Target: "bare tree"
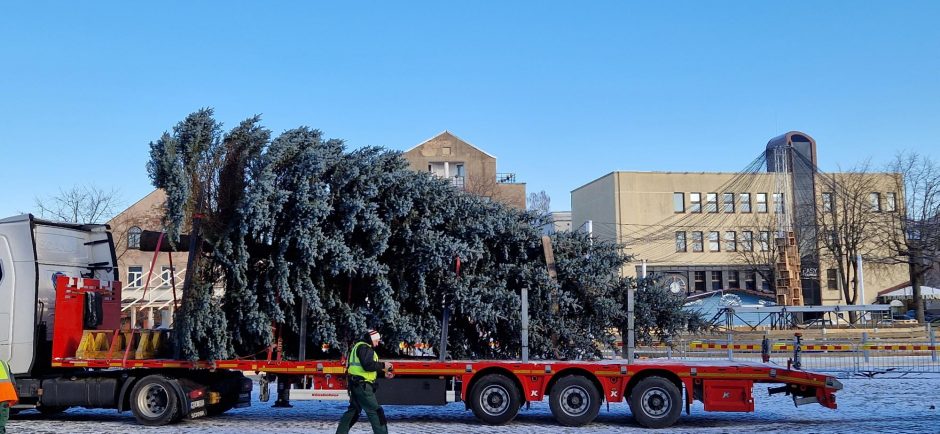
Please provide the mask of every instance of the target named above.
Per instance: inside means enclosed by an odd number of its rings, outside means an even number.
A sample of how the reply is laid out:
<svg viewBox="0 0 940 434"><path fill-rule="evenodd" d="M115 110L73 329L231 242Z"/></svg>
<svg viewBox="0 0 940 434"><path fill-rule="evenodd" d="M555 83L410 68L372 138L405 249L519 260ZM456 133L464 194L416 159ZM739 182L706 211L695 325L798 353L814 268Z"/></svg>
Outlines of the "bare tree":
<svg viewBox="0 0 940 434"><path fill-rule="evenodd" d="M529 194L527 199L528 205L528 210L536 212L541 216L544 216L550 214L550 204L551 200L547 193L543 190L537 193L534 192Z"/></svg>
<svg viewBox="0 0 940 434"><path fill-rule="evenodd" d="M90 184L76 185L67 190L60 188L59 193L45 198L35 197L35 204L38 214L43 218L73 223L99 223L107 220L119 211L120 201L119 193L117 189L106 190Z"/></svg>
<svg viewBox="0 0 940 434"><path fill-rule="evenodd" d="M749 271L761 276L762 280L769 283L770 290L775 291L776 284L774 271L779 255L777 244L774 239L776 228L776 220L774 214L754 214L753 222L743 222L750 230L740 231L736 255L739 262L745 264Z"/></svg>
<svg viewBox="0 0 940 434"><path fill-rule="evenodd" d="M820 176L819 181L821 196L817 203L817 221L819 229L818 241L821 245L822 251L835 266L835 267L846 304L857 304L860 282L859 278L858 261L859 255L866 260L875 259L881 255L877 235L885 216L881 211L881 203L875 204L871 201L872 193L883 191L885 186L878 183L879 177L871 172L869 162L864 162L847 171ZM855 322L855 314L850 312L850 321Z"/></svg>
<svg viewBox="0 0 940 434"><path fill-rule="evenodd" d="M940 167L930 158L913 152L899 153L888 167L889 171L895 173L893 189L904 199L894 198L895 203L889 203L885 215L889 217L884 228L880 232L882 236L881 243L887 247L890 252L882 261L889 263L908 265L914 308L918 322L924 323L924 306L921 287L928 272L935 268L940 260Z"/></svg>

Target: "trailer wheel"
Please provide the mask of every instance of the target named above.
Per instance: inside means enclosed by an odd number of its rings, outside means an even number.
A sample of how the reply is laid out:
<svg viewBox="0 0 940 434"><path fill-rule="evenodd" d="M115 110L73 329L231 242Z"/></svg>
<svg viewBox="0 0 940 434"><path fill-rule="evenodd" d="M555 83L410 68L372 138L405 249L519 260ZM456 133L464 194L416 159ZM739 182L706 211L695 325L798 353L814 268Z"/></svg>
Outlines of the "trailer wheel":
<svg viewBox="0 0 940 434"><path fill-rule="evenodd" d="M662 428L671 426L679 419L682 408L681 392L676 385L666 378L655 376L650 376L640 381L631 391L629 401L632 414L639 424L648 428Z"/></svg>
<svg viewBox="0 0 940 434"><path fill-rule="evenodd" d="M497 374L488 374L477 381L471 390L471 408L476 417L489 425L498 425L507 423L515 418L522 404L519 390L513 381L503 375Z"/></svg>
<svg viewBox="0 0 940 434"><path fill-rule="evenodd" d="M601 401L600 394L594 384L588 379L580 375L571 375L560 378L552 388L549 399L551 412L559 423L566 426L581 426L592 422L599 413Z"/></svg>
<svg viewBox="0 0 940 434"><path fill-rule="evenodd" d="M131 410L138 422L144 425L153 426L161 426L177 421L179 414L179 398L173 387L165 377L157 375L153 375L142 378L133 388L130 398Z"/></svg>

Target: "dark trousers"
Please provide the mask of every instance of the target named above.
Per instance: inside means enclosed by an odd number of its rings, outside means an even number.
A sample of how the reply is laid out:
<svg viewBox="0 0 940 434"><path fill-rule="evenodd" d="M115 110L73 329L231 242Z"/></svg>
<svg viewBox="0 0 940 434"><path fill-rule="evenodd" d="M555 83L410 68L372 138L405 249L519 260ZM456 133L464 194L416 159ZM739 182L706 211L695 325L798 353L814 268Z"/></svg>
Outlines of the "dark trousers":
<svg viewBox="0 0 940 434"><path fill-rule="evenodd" d="M6 426L9 415L9 409L7 403L0 403L0 434L6 434Z"/></svg>
<svg viewBox="0 0 940 434"><path fill-rule="evenodd" d="M387 423L384 411L379 405L375 396L375 390L373 384L362 381L358 381L350 383L350 401L348 410L342 416L335 434L347 434L352 425L358 420L360 413L364 410L370 422L373 432L377 434L388 434Z"/></svg>

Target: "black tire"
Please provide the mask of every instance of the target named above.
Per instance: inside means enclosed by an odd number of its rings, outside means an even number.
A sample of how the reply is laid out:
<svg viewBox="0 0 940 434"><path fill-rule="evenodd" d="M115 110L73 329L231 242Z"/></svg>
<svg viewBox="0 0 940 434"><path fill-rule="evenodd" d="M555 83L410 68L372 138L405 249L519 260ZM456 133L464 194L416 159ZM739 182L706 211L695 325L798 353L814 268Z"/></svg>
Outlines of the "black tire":
<svg viewBox="0 0 940 434"><path fill-rule="evenodd" d="M54 416L59 415L67 411L71 407L67 406L39 406L35 409L37 409L41 415L48 417L49 416Z"/></svg>
<svg viewBox="0 0 940 434"><path fill-rule="evenodd" d="M629 401L631 411L636 421L641 425L648 428L663 428L671 426L679 419L683 405L681 391L673 382L665 378L656 376L650 376L640 381L631 391Z"/></svg>
<svg viewBox="0 0 940 434"><path fill-rule="evenodd" d="M130 405L132 413L140 424L151 426L160 426L175 422L180 419L180 400L176 390L167 378L159 375L153 375L142 378L133 388L130 397Z"/></svg>
<svg viewBox="0 0 940 434"><path fill-rule="evenodd" d="M485 423L492 425L501 425L509 422L516 417L522 404L522 398L519 390L515 383L504 375L496 374L488 374L478 380L474 385L470 393L471 399L470 406L476 417Z"/></svg>
<svg viewBox="0 0 940 434"><path fill-rule="evenodd" d="M549 398L550 408L553 415L560 424L573 427L586 425L594 420L599 413L601 402L601 396L593 382L581 375L569 375L558 380L552 388Z"/></svg>

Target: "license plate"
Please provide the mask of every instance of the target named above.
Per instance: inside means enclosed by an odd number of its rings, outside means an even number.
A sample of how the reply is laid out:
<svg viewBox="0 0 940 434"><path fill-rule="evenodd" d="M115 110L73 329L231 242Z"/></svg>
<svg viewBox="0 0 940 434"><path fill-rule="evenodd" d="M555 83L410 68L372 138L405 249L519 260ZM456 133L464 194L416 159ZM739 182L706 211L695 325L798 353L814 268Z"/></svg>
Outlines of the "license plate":
<svg viewBox="0 0 940 434"><path fill-rule="evenodd" d="M206 411L204 410L200 410L198 411L189 413L189 419L193 419L206 416Z"/></svg>
<svg viewBox="0 0 940 434"><path fill-rule="evenodd" d="M205 400L200 399L202 400L196 400L191 402L190 405L190 409L193 410L199 408L205 407Z"/></svg>
<svg viewBox="0 0 940 434"><path fill-rule="evenodd" d="M251 394L249 393L243 393L238 396L239 401L250 401L251 398Z"/></svg>

